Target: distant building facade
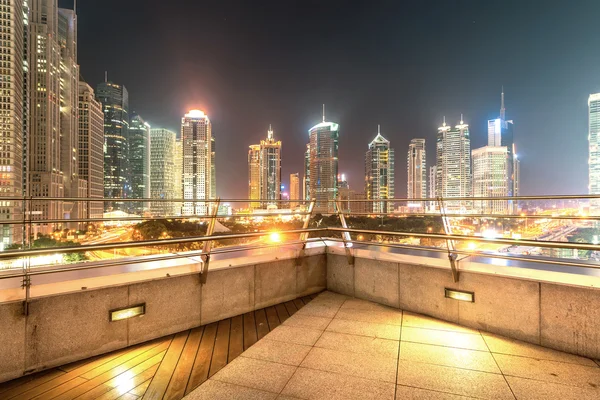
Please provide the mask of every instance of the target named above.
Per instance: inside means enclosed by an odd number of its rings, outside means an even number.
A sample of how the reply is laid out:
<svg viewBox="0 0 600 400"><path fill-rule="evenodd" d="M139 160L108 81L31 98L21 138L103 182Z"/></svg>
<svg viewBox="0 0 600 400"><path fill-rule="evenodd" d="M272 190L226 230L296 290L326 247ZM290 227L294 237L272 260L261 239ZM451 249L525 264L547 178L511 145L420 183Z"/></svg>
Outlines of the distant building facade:
<svg viewBox="0 0 600 400"><path fill-rule="evenodd" d="M486 146L472 151L473 173L473 193L474 197L503 197L508 196L508 187L509 181L507 175L508 171L507 164L509 159L507 156L507 148L504 146ZM487 214L505 214L508 209L508 200L474 200L474 207L475 211Z"/></svg>
<svg viewBox="0 0 600 400"><path fill-rule="evenodd" d="M290 185L289 192L290 208L296 208L302 204L298 201L301 200L300 187L300 177L299 173L291 173L290 176Z"/></svg>
<svg viewBox="0 0 600 400"><path fill-rule="evenodd" d="M589 194L600 194L600 93L591 94L588 99L588 131L589 153L589 182L588 186ZM600 208L600 201L594 201L595 209Z"/></svg>
<svg viewBox="0 0 600 400"><path fill-rule="evenodd" d="M248 191L249 199L257 201L251 201L250 206L252 208L259 208L261 204L258 200L260 200L261 195L260 180L261 171L260 162L260 145L250 145L248 153Z"/></svg>
<svg viewBox="0 0 600 400"><path fill-rule="evenodd" d="M181 131L183 161L183 199L191 201L184 201L181 215L206 215L210 209L210 203L206 200L214 200L216 196L215 167L215 144L211 123L207 115L199 110L191 110L182 118Z"/></svg>
<svg viewBox="0 0 600 400"><path fill-rule="evenodd" d="M128 134L129 149L128 154L128 162L130 171L131 193L131 198L146 199L150 197L151 184L150 179L150 133L151 127L140 115L134 114L131 118ZM134 206L132 211L136 213L142 213L150 204L133 202L129 204Z"/></svg>
<svg viewBox="0 0 600 400"><path fill-rule="evenodd" d="M102 110L102 105L95 99L93 90L90 85L84 82L79 82L79 117L78 168L79 178L87 181L87 193L85 197L102 199L104 195L104 116ZM103 201L90 201L87 205L87 218L103 218L104 205Z"/></svg>
<svg viewBox="0 0 600 400"><path fill-rule="evenodd" d="M129 177L128 155L129 151L128 135L129 123L129 99L127 89L122 85L106 81L96 86L96 98L102 103L104 115L105 150L104 157L104 195L108 198L128 198L131 194L131 189ZM123 203L106 203L109 208L117 209L124 207Z"/></svg>
<svg viewBox="0 0 600 400"><path fill-rule="evenodd" d="M407 180L407 199L422 199L427 198L427 173L425 139L412 139L409 146L407 161L407 171L408 175ZM421 207L425 207L425 204L420 203Z"/></svg>
<svg viewBox="0 0 600 400"><path fill-rule="evenodd" d="M182 142L181 138L176 138L175 146L174 163L174 199L179 201L174 202L174 209L175 215L181 215L183 203L181 201L183 198L183 149Z"/></svg>
<svg viewBox="0 0 600 400"><path fill-rule="evenodd" d="M338 169L339 124L331 122L326 122L323 115L323 121L309 129L309 158L308 162L309 172L309 197L316 200L314 212L335 212L334 201L337 197L338 191L337 183Z"/></svg>
<svg viewBox="0 0 600 400"><path fill-rule="evenodd" d="M378 132L375 138L371 142L365 157L365 192L367 200L371 200L369 211L375 213L392 213L394 210L394 202L387 199L394 199L394 185L395 181L394 170L394 151L391 147L389 141L382 136L378 127Z"/></svg>
<svg viewBox="0 0 600 400"><path fill-rule="evenodd" d="M163 200L174 199L178 198L175 190L176 186L176 174L175 170L176 158L176 133L166 129L160 128L150 129L150 198ZM164 201L155 201L150 203L150 208L152 215L161 217L175 215L177 213L180 203Z"/></svg>
<svg viewBox="0 0 600 400"><path fill-rule="evenodd" d="M471 197L472 193L471 152L469 129L468 125L463 122L462 117L460 123L453 128L444 121L442 126L438 130L436 141L436 196L444 198L444 206L446 210L465 212L469 210L472 205L470 201L451 201L448 199Z"/></svg>

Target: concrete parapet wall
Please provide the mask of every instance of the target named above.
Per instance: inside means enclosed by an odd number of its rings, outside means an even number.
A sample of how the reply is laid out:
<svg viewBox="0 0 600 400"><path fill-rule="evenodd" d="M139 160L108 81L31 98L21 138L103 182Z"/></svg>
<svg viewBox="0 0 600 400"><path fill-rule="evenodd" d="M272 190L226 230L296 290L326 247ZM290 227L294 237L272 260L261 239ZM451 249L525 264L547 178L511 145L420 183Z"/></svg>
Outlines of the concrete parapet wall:
<svg viewBox="0 0 600 400"><path fill-rule="evenodd" d="M453 281L449 263L445 269L438 260L432 260L432 266L426 266L427 258L421 257L419 265L408 263L399 255L378 260L356 250L354 265L349 265L346 257L340 249L329 248L328 256L327 286L329 290L409 311L427 315L469 327L591 358L600 359L600 288L546 282L529 278L508 277L495 274L494 266L488 266L488 272L461 269L458 283ZM445 298L444 288L474 292L474 303ZM392 262L393 257L400 261Z"/></svg>
<svg viewBox="0 0 600 400"><path fill-rule="evenodd" d="M172 276L115 286L35 298L30 301L28 317L23 315L23 302L0 303L0 383L30 373L76 361L167 335L324 290L327 276L326 255L322 253L305 257L298 266L293 258L253 264L250 256L237 266L210 269L206 284L201 285L198 273ZM142 316L119 321L109 322L109 311L142 303L146 303L146 313Z"/></svg>

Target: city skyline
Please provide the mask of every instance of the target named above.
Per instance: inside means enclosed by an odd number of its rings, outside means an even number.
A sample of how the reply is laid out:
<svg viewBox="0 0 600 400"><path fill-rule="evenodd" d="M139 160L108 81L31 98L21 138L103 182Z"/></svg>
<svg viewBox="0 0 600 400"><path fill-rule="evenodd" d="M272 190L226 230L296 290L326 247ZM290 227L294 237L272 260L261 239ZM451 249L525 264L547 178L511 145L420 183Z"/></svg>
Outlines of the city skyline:
<svg viewBox="0 0 600 400"><path fill-rule="evenodd" d="M427 153L434 154L435 130L444 115L455 120L464 111L470 126L474 149L487 143L487 121L498 117L498 95L503 85L511 119L518 121L515 131L517 148L523 161L522 194L582 193L587 191L587 168L562 157L564 151L576 158L587 158L587 97L600 91L600 79L597 72L600 56L589 39L595 35L593 16L600 12L600 4L588 2L572 8L567 20L560 2L546 1L543 12L531 4L513 1L490 5L466 0L453 5L442 2L404 5L388 3L376 7L364 4L354 8L341 8L334 2L319 5L322 12L315 14L310 5L298 5L297 18L286 24L289 5L266 1L260 11L243 2L201 5L184 1L176 8L153 2L144 8L139 1L78 2L79 36L79 58L84 79L93 85L102 80L107 69L112 80L124 84L132 94L132 106L154 126L177 130L180 114L195 107L210 115L217 135L226 143L246 142L232 149L231 157L217 158L220 197L242 197L247 192L242 177L234 172L245 169L247 146L262 139L265 124L271 123L281 131L284 180L302 168L302 153L294 150L304 145L306 130L320 120L320 104L327 103L329 117L345 128L340 139L340 169L345 171L353 188L361 185L363 167L351 163L363 155L363 134L380 122L398 151L407 148L410 138L421 137L428 141ZM102 57L122 35L130 35L131 46L117 58ZM149 32L140 25L149 20L158 22L166 18L181 21L182 31L159 26ZM203 53L210 56L200 61L188 49L196 38L212 38L202 42ZM406 195L406 177L397 169L397 196ZM107 19L121 27L101 37L97 34ZM327 15L337 15L341 9L340 24L329 25ZM505 49L503 57L490 57L491 47ZM412 17L421 13L430 17L424 21ZM276 64L266 62L281 51ZM151 60L142 70L139 60ZM550 33L546 35L527 35L533 31ZM264 25L277 34L264 34ZM314 25L317 29L306 32L306 25ZM306 63L317 58L319 63Z"/></svg>

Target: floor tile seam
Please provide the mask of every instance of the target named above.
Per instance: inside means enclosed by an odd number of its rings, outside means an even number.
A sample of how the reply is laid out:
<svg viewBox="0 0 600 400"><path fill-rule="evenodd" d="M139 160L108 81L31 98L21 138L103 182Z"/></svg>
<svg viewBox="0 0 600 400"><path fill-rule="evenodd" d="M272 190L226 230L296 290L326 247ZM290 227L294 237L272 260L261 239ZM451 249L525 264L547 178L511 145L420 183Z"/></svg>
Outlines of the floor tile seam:
<svg viewBox="0 0 600 400"><path fill-rule="evenodd" d="M483 334L480 333L480 334L485 345L492 357L497 367L500 371L502 376L515 400L517 399L517 397L514 392L503 371L495 357L484 338Z"/></svg>
<svg viewBox="0 0 600 400"><path fill-rule="evenodd" d="M401 325L404 326L408 328L412 328L423 329L439 331L446 332L460 333L478 335L480 334L480 332L476 330L473 332L469 332L461 330L451 329L444 329L440 328L428 327L409 325L408 325L404 323Z"/></svg>
<svg viewBox="0 0 600 400"><path fill-rule="evenodd" d="M367 323L371 323L381 325L397 326L401 326L401 323L397 324L388 324L377 322L367 321L358 319L346 318L341 317L337 317L337 313L335 319L349 321L362 322Z"/></svg>
<svg viewBox="0 0 600 400"><path fill-rule="evenodd" d="M215 378L216 374L213 377L209 378L199 386L190 392L188 395L192 393L196 390L198 390L207 382L211 380L216 381L230 385L241 387L258 391L271 394L279 395L279 393L277 392L272 391L268 390L258 389L255 387L253 387L237 383L227 382L229 381L222 380Z"/></svg>
<svg viewBox="0 0 600 400"><path fill-rule="evenodd" d="M391 385L395 385L394 381L388 381L352 374L337 371L333 371L325 369L310 367L303 365L299 365L298 369L302 368L305 369L333 374L334 374L346 377L362 379L374 382L383 383Z"/></svg>
<svg viewBox="0 0 600 400"><path fill-rule="evenodd" d="M294 345L297 345L305 347L315 347L312 345L305 344L293 342L281 340L271 338L267 338L266 336L260 340L255 343L258 343L264 340L270 342L282 343ZM248 350L250 349L249 347ZM245 350L244 353L246 352Z"/></svg>
<svg viewBox="0 0 600 400"><path fill-rule="evenodd" d="M467 396L463 394L460 394L448 391L436 390L438 389L425 388L420 386L416 386L404 384L398 384L395 386L401 386L419 389L435 392L437 393L448 394L455 396L460 396L465 397L471 399L478 399L487 400L487 399L479 397L473 396Z"/></svg>
<svg viewBox="0 0 600 400"><path fill-rule="evenodd" d="M442 332L453 333L469 335L478 336L482 336L481 332L480 331L470 332L457 331L453 330L448 330L432 328L417 327L408 325L405 325L406 328L422 330L431 331Z"/></svg>
<svg viewBox="0 0 600 400"><path fill-rule="evenodd" d="M575 362L572 362L552 359L541 357L529 356L525 355L521 355L506 353L495 351L490 351L492 354L515 357L533 359L539 361L545 361L577 366L590 368L596 370L600 369L600 366L594 365L588 365ZM591 361L595 363L593 359ZM565 353L568 354L570 353Z"/></svg>
<svg viewBox="0 0 600 400"><path fill-rule="evenodd" d="M288 385L291 380L297 372L300 367L304 362L312 350L315 346L314 346L322 336L326 329L331 323L339 311L339 310L343 304L348 300L346 298L339 306L335 314L331 319L323 331L322 330L319 336L316 340L311 347L311 348L300 362L298 366L296 366L294 372L288 379L279 392L278 395L281 395L283 391Z"/></svg>
<svg viewBox="0 0 600 400"><path fill-rule="evenodd" d="M421 364L432 365L450 368L461 370L477 372L496 375L502 375L501 371L499 368L497 372L483 371L483 370L471 368L462 367L451 365L435 363L436 362L431 362L412 360L403 359L399 359L398 365L402 361L413 363Z"/></svg>
<svg viewBox="0 0 600 400"><path fill-rule="evenodd" d="M401 322L398 339L398 345L397 358L396 367L395 378L394 395L394 399L398 398L397 397L398 383L399 368L400 352L401 348L402 328L403 328L402 324L404 320L404 312L405 311L401 310ZM398 269L399 271L399 266Z"/></svg>
<svg viewBox="0 0 600 400"><path fill-rule="evenodd" d="M274 361L269 359L263 358L259 358L255 356L249 356L245 355L244 358L273 363L283 365L297 368L300 365L293 364L289 364L279 361Z"/></svg>
<svg viewBox="0 0 600 400"><path fill-rule="evenodd" d="M566 387L573 387L590 390L597 391L600 398L600 387L594 388L590 386L585 386L579 385L560 382L540 379L538 379L530 377L526 377L512 374L508 373L504 373L505 376L515 378L525 379L533 381L547 383L560 385Z"/></svg>
<svg viewBox="0 0 600 400"><path fill-rule="evenodd" d="M360 352L341 349L330 348L321 346L317 346L315 342L314 348L339 352L349 354L364 355L368 356L372 358L382 358L387 359L398 360L395 355L393 356L386 355L380 354L379 353L375 354L368 352Z"/></svg>
<svg viewBox="0 0 600 400"><path fill-rule="evenodd" d="M430 343L413 341L414 340L401 340L400 343L413 343L427 345L456 349L465 350L478 351L486 353L491 353L487 350L470 348L453 346L441 344Z"/></svg>
<svg viewBox="0 0 600 400"><path fill-rule="evenodd" d="M396 342L400 342L400 340L398 339L391 339L387 337L376 336L359 334L355 333L350 333L332 330L326 330L325 332L333 333L344 334L361 337L365 338L378 339L387 340Z"/></svg>

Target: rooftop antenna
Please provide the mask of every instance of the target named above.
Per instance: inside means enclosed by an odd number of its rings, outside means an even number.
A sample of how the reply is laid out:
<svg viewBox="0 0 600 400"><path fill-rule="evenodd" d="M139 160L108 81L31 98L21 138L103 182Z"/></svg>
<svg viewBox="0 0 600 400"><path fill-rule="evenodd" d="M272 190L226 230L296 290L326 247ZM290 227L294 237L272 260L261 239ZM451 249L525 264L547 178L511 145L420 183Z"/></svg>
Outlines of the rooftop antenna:
<svg viewBox="0 0 600 400"><path fill-rule="evenodd" d="M380 135L380 126L378 123L378 135Z"/></svg>
<svg viewBox="0 0 600 400"><path fill-rule="evenodd" d="M446 126L445 116L443 116L443 126Z"/></svg>
<svg viewBox="0 0 600 400"><path fill-rule="evenodd" d="M77 0L74 0L74 3L73 10L76 15L76 8L77 10L76 6Z"/></svg>
<svg viewBox="0 0 600 400"><path fill-rule="evenodd" d="M460 123L462 126L463 122L463 115L461 112L461 119Z"/></svg>
<svg viewBox="0 0 600 400"><path fill-rule="evenodd" d="M323 104L323 122L325 122L325 104Z"/></svg>
<svg viewBox="0 0 600 400"><path fill-rule="evenodd" d="M273 131L270 123L268 133L268 139L271 140L273 139Z"/></svg>
<svg viewBox="0 0 600 400"><path fill-rule="evenodd" d="M105 81L104 81L106 84L107 80L107 71L105 71Z"/></svg>
<svg viewBox="0 0 600 400"><path fill-rule="evenodd" d="M503 87L502 85L501 100L500 118L502 120L506 119L505 118L505 114L504 97L504 92Z"/></svg>

